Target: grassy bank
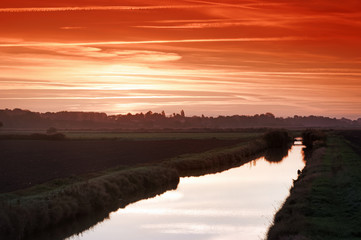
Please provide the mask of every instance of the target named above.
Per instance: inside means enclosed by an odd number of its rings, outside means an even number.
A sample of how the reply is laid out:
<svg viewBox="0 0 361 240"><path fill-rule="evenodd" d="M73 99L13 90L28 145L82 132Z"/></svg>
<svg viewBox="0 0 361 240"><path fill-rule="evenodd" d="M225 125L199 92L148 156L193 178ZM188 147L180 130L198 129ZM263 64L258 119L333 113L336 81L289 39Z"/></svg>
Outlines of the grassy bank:
<svg viewBox="0 0 361 240"><path fill-rule="evenodd" d="M193 155L184 155L158 163L149 164L142 167L131 167L119 170L108 171L93 178L84 179L77 177L60 180L47 184L38 185L26 190L0 195L0 239L22 239L33 235L47 229L74 222L85 216L95 215L100 216L99 221L103 220L111 211L135 201L162 193L167 190L176 188L179 181L179 176L192 176L222 171L245 163L262 153L267 149L288 144L290 139L287 133L280 131L268 133L263 137L249 142L242 142L237 146L219 149ZM73 233L79 232L81 228L77 227ZM86 223L84 226L89 227Z"/></svg>
<svg viewBox="0 0 361 240"><path fill-rule="evenodd" d="M256 157L261 155L267 148L266 142L261 139L259 139L245 144L241 144L231 148L215 150L204 153L199 154L185 155L170 159L161 163L161 165L167 168L175 169L181 177L198 176L211 173L215 173L223 171L231 168L236 167L248 162Z"/></svg>
<svg viewBox="0 0 361 240"><path fill-rule="evenodd" d="M113 209L114 205L123 206L135 201L142 199L150 193L160 194L167 190L174 189L177 187L179 180L178 174L175 170L165 168L148 166L148 167L137 168L111 173L86 181L58 187L52 190L43 191L42 189L36 188L28 190L29 192L22 192L2 195L0 205L0 233L1 239L20 239L25 238L33 233L62 223L101 210Z"/></svg>
<svg viewBox="0 0 361 240"><path fill-rule="evenodd" d="M160 165L170 168L176 169L181 177L198 176L206 174L220 172L231 168L240 166L261 155L267 155L268 159L272 159L273 156L279 153L271 150L276 149L282 149L290 147L290 143L292 140L287 131L272 131L264 134L261 138L230 148L220 150L210 151L205 153L186 156L182 156L165 161Z"/></svg>
<svg viewBox="0 0 361 240"><path fill-rule="evenodd" d="M337 239L361 239L361 233L361 157L350 144L342 135L328 134L327 147L321 147L313 150L312 158L307 159L306 166L299 177L295 182L290 195L287 199L282 207L275 216L273 226L269 229L268 236L268 240L277 240L296 239L300 240Z"/></svg>

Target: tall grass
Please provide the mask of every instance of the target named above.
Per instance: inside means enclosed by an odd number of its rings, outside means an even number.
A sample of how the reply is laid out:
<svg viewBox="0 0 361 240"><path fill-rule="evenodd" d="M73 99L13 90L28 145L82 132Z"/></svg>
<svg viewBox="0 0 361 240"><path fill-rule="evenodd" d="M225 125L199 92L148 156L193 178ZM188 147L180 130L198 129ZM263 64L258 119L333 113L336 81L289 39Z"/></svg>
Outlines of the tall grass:
<svg viewBox="0 0 361 240"><path fill-rule="evenodd" d="M88 215L95 211L105 210L114 205L124 205L149 195L149 192L155 192L160 193L177 187L179 181L179 177L177 172L171 169L167 169L160 167L153 167L149 166L110 174L103 176L84 182L74 184L42 194L34 196L27 196L0 202L0 239L21 239L33 233L55 225L60 224L65 221L75 219L81 216Z"/></svg>
<svg viewBox="0 0 361 240"><path fill-rule="evenodd" d="M163 162L162 165L168 168L172 168L177 170L180 176L184 177L189 176L196 176L224 171L230 168L239 166L248 162L258 156L265 153L267 149L269 150L276 149L278 152L280 148L284 148L288 149L291 139L287 131L281 130L267 132L263 137L238 146L220 151L210 151L208 154L192 155L188 157L184 157L176 158ZM270 160L275 154L268 152L268 156ZM283 149L282 154L285 152Z"/></svg>
<svg viewBox="0 0 361 240"><path fill-rule="evenodd" d="M231 168L236 167L248 162L253 159L257 155L263 152L267 147L265 141L261 140L256 140L246 144L230 148L225 151L211 151L205 154L192 155L178 158L171 159L167 161L162 162L161 165L171 169L175 169L181 177L196 176L212 173L220 172Z"/></svg>

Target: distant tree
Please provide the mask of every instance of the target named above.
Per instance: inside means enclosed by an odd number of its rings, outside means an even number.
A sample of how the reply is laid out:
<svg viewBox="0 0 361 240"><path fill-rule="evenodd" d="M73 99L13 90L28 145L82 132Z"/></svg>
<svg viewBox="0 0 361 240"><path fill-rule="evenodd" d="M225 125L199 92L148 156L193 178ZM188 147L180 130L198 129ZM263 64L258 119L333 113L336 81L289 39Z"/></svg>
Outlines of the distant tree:
<svg viewBox="0 0 361 240"><path fill-rule="evenodd" d="M181 110L181 116L184 117L185 117L185 113L184 110Z"/></svg>
<svg viewBox="0 0 361 240"><path fill-rule="evenodd" d="M47 129L46 133L49 134L53 134L57 133L57 129L53 127L51 127Z"/></svg>
<svg viewBox="0 0 361 240"><path fill-rule="evenodd" d="M166 117L166 115L164 109L161 113L162 116L165 117Z"/></svg>
<svg viewBox="0 0 361 240"><path fill-rule="evenodd" d="M273 114L269 112L268 112L264 115L267 117L271 118L275 118L274 114Z"/></svg>

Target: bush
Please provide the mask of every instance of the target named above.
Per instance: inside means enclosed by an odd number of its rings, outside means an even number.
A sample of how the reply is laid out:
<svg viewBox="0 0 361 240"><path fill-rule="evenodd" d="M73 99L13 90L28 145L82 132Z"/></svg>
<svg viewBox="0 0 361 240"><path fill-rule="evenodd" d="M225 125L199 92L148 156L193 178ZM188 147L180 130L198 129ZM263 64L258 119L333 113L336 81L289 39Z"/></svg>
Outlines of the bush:
<svg viewBox="0 0 361 240"><path fill-rule="evenodd" d="M315 146L316 148L319 146L324 146L325 144L326 139L326 135L323 131L319 130L312 129L308 129L302 132L302 134L303 143L306 147L310 147L311 148Z"/></svg>
<svg viewBox="0 0 361 240"><path fill-rule="evenodd" d="M286 130L276 130L274 131L270 131L266 133L263 137L263 138L266 142L269 148L276 148L288 146L290 144L291 140L291 138Z"/></svg>

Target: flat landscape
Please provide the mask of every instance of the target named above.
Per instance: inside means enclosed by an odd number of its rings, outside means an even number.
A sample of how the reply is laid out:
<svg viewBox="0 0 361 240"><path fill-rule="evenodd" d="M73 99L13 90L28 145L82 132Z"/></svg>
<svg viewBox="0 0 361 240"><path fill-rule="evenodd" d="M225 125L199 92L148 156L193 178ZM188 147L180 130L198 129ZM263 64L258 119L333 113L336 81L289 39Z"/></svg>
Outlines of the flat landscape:
<svg viewBox="0 0 361 240"><path fill-rule="evenodd" d="M361 240L361 0L291 0L54 0L0 0L0 240L119 240L240 240Z"/></svg>
<svg viewBox="0 0 361 240"><path fill-rule="evenodd" d="M211 134L209 133L205 135L194 133L176 135L175 140L170 140L171 134L160 134L154 135L153 133L133 134L126 134L127 138L119 138L119 135L110 135L111 139L104 134L88 134L82 133L80 138L77 134L72 135L73 139L56 141L42 140L24 140L14 139L6 140L4 139L0 140L0 151L2 155L2 161L0 161L0 192L8 192L35 185L49 180L96 172L118 167L128 167L143 164L147 164L184 154L199 153L212 149L235 145L249 140L258 134L246 134L230 135L222 134L220 138L210 138Z"/></svg>

